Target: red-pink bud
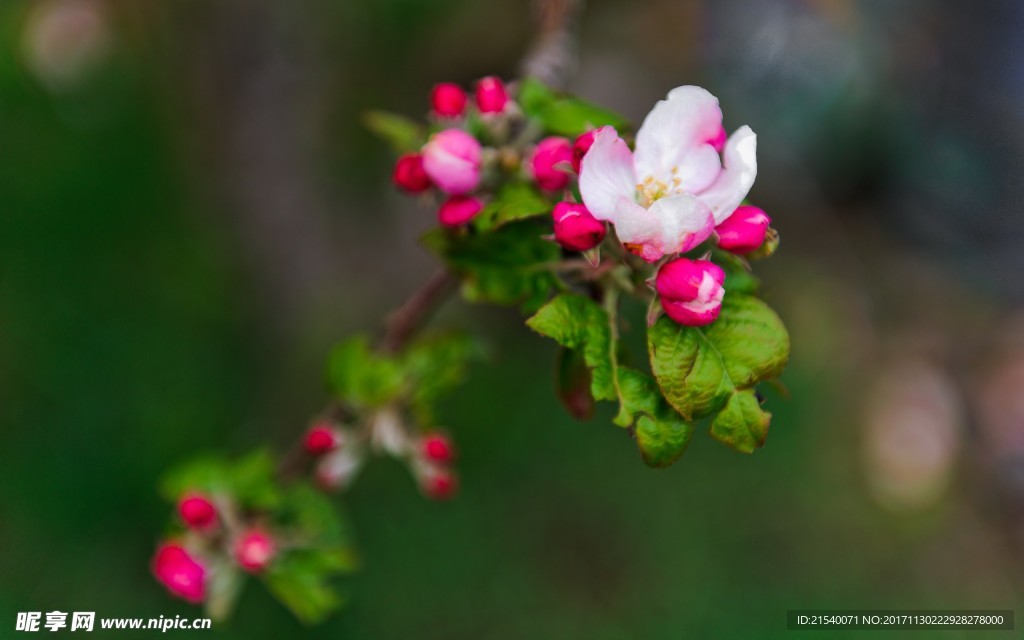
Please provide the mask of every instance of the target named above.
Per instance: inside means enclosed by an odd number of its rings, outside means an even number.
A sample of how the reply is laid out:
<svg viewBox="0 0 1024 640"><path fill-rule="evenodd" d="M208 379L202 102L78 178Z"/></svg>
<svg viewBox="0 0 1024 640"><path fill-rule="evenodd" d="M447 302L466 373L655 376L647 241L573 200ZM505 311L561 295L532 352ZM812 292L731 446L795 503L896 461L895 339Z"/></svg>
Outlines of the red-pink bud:
<svg viewBox="0 0 1024 640"><path fill-rule="evenodd" d="M446 463L451 462L454 458L454 449L450 440L447 436L441 433L433 433L424 436L421 441L421 451L424 458L431 461L441 463Z"/></svg>
<svg viewBox="0 0 1024 640"><path fill-rule="evenodd" d="M584 156L593 144L597 129L586 132L577 137L573 145L573 152L572 165L575 172L579 173L581 167L581 163Z"/></svg>
<svg viewBox="0 0 1024 640"><path fill-rule="evenodd" d="M234 550L235 559L242 568L251 573L258 573L270 564L276 554L276 545L270 535L259 529L250 529L239 536L235 541Z"/></svg>
<svg viewBox="0 0 1024 640"><path fill-rule="evenodd" d="M463 114L467 101L467 97L462 88L455 84L446 82L435 85L431 92L430 98L433 111L436 115L446 118L457 118Z"/></svg>
<svg viewBox="0 0 1024 640"><path fill-rule="evenodd" d="M205 586L206 570L201 564L191 557L181 545L173 543L163 543L157 550L152 563L152 569L155 577L173 594L195 604L203 601L205 593Z"/></svg>
<svg viewBox="0 0 1024 640"><path fill-rule="evenodd" d="M503 111L508 101L508 97L505 86L501 80L494 76L490 76L480 79L476 86L475 96L478 108L481 113L497 113Z"/></svg>
<svg viewBox="0 0 1024 640"><path fill-rule="evenodd" d="M457 227L465 224L472 220L482 209L483 205L482 201L477 198L469 196L452 196L440 205L438 212L438 221L443 226L451 228Z"/></svg>
<svg viewBox="0 0 1024 640"><path fill-rule="evenodd" d="M680 258L662 265L656 277L656 287L663 309L670 318L679 323L688 326L702 326L712 323L719 315L724 294L723 284L725 277L724 270L709 261Z"/></svg>
<svg viewBox="0 0 1024 640"><path fill-rule="evenodd" d="M329 422L322 422L314 425L307 431L303 444L306 451L310 454L316 456L321 455L336 448L341 442L341 435Z"/></svg>
<svg viewBox="0 0 1024 640"><path fill-rule="evenodd" d="M209 529L216 525L217 518L215 506L206 496L198 493L192 493L183 496L178 505L179 514L187 526L196 529Z"/></svg>
<svg viewBox="0 0 1024 640"><path fill-rule="evenodd" d="M719 247L738 254L745 254L753 252L763 244L771 221L768 215L760 208L749 205L741 205L724 221L716 227Z"/></svg>
<svg viewBox="0 0 1024 640"><path fill-rule="evenodd" d="M423 167L426 173L439 188L450 194L463 194L475 189L479 182L482 151L480 143L470 134L459 129L446 129L434 135L422 149Z"/></svg>
<svg viewBox="0 0 1024 640"><path fill-rule="evenodd" d="M604 223L594 218L584 204L565 202L558 202L552 212L554 223L555 239L561 246L574 251L587 251L599 245L606 235L606 227Z"/></svg>
<svg viewBox="0 0 1024 640"><path fill-rule="evenodd" d="M409 193L422 193L431 187L432 183L424 168L423 157L417 153L410 153L402 156L397 160L392 176L393 183L401 189Z"/></svg>
<svg viewBox="0 0 1024 640"><path fill-rule="evenodd" d="M429 498L436 500L445 500L453 498L458 489L458 480L454 472L446 467L432 467L422 474L420 479L422 492Z"/></svg>
<svg viewBox="0 0 1024 640"><path fill-rule="evenodd" d="M570 177L568 172L573 160L573 146L567 138L553 136L541 140L536 146L528 162L529 171L541 189L548 191L557 191L563 189L568 185Z"/></svg>
<svg viewBox="0 0 1024 640"><path fill-rule="evenodd" d="M707 140L707 143L712 145L719 154L723 151L727 138L727 134L724 127L720 126L718 132L712 137Z"/></svg>

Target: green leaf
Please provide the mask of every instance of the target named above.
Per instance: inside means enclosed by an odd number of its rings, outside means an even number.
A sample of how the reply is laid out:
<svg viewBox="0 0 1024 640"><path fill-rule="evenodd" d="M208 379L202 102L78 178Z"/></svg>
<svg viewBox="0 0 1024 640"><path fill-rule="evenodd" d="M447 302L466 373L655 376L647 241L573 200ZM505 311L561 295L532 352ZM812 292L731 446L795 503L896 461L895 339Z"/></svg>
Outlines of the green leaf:
<svg viewBox="0 0 1024 640"><path fill-rule="evenodd" d="M375 407L383 405L397 397L401 390L404 379L401 369L395 360L372 351L366 336L356 336L338 345L333 349L328 362L328 378L332 392L339 398L357 407Z"/></svg>
<svg viewBox="0 0 1024 640"><path fill-rule="evenodd" d="M411 410L421 426L431 426L434 422L434 406L438 399L463 382L469 362L483 358L483 350L478 342L466 335L453 333L430 336L419 340L409 346L403 354L401 365L409 378L410 396L409 401Z"/></svg>
<svg viewBox="0 0 1024 640"><path fill-rule="evenodd" d="M591 371L591 393L596 400L613 400L617 398L612 355L613 342L611 336L608 315L602 307L588 298L573 294L562 294L547 303L532 317L526 321L528 326L539 333L553 339L565 348L581 350L584 360Z"/></svg>
<svg viewBox="0 0 1024 640"><path fill-rule="evenodd" d="M219 621L227 620L233 611L241 591L244 581L244 576L234 563L223 559L215 561L213 568L209 573L209 578L206 590L205 603L205 611L212 620Z"/></svg>
<svg viewBox="0 0 1024 640"><path fill-rule="evenodd" d="M315 624L322 621L344 603L344 598L329 581L330 573L324 570L322 559L315 555L303 550L288 550L271 565L263 576L264 581L270 591L305 624Z"/></svg>
<svg viewBox="0 0 1024 640"><path fill-rule="evenodd" d="M547 214L552 210L553 205L533 187L527 184L519 183L510 183L503 187L497 194L474 219L474 224L480 231L487 231L514 221Z"/></svg>
<svg viewBox="0 0 1024 640"><path fill-rule="evenodd" d="M469 301L509 305L519 305L529 313L539 308L559 284L551 268L560 259L561 253L557 244L543 239L543 235L552 231L547 221L521 220L484 233L454 233L440 228L430 231L422 238L425 245L463 278L462 294Z"/></svg>
<svg viewBox="0 0 1024 640"><path fill-rule="evenodd" d="M364 123L368 129L390 144L396 152L403 153L417 151L422 147L426 140L426 132L422 126L409 118L396 114L379 111L370 111L364 114Z"/></svg>
<svg viewBox="0 0 1024 640"><path fill-rule="evenodd" d="M654 380L649 376L627 367L620 366L617 371L620 400L620 410L614 421L621 426L633 426L639 450L644 461L649 466L660 468L669 466L680 458L688 445L693 433L693 426L685 421L676 411L665 402Z"/></svg>
<svg viewBox="0 0 1024 640"><path fill-rule="evenodd" d="M233 463L219 456L200 456L176 467L166 474L161 483L161 492L168 501L177 501L183 495L193 490L214 496L225 494L241 505L256 508L270 508L279 503L280 495L274 476L274 460L266 450L258 450Z"/></svg>
<svg viewBox="0 0 1024 640"><path fill-rule="evenodd" d="M771 414L762 410L753 390L749 389L732 394L724 408L714 419L711 426L711 435L722 442L739 451L748 453L764 445L768 430Z"/></svg>
<svg viewBox="0 0 1024 640"><path fill-rule="evenodd" d="M725 298L719 318L707 327L688 327L677 324L667 317L660 318L648 332L648 346L652 369L665 399L686 419L705 417L726 407L730 413L718 427L723 440L743 451L752 442L763 443L763 438L738 439L733 431L737 424L737 416L751 416L748 399L735 400L733 396L763 381L771 380L781 374L789 355L789 335L776 314L764 303L755 297L730 291ZM764 428L750 425L755 434Z"/></svg>
<svg viewBox="0 0 1024 640"><path fill-rule="evenodd" d="M729 293L740 293L755 294L760 286L760 280L751 271L748 263L745 259L727 251L716 248L712 250L712 261L723 269L726 275L724 286Z"/></svg>
<svg viewBox="0 0 1024 640"><path fill-rule="evenodd" d="M540 122L549 133L571 137L577 136L591 129L609 125L614 127L621 132L628 127L627 119L614 112L573 97L559 95L535 79L527 78L520 85L518 100L524 112L527 116Z"/></svg>

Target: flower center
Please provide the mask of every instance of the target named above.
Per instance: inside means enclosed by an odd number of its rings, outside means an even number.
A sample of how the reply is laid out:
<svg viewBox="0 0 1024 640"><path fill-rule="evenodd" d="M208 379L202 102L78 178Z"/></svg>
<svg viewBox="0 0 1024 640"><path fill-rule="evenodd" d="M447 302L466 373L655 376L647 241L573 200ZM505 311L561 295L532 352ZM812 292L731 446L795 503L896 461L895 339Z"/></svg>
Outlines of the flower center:
<svg viewBox="0 0 1024 640"><path fill-rule="evenodd" d="M637 194L637 198L640 204L646 208L657 200L670 195L680 194L684 193L681 184L681 180L678 176L679 169L678 165L671 168L671 176L670 184L657 179L652 175L646 176L642 182L636 185Z"/></svg>

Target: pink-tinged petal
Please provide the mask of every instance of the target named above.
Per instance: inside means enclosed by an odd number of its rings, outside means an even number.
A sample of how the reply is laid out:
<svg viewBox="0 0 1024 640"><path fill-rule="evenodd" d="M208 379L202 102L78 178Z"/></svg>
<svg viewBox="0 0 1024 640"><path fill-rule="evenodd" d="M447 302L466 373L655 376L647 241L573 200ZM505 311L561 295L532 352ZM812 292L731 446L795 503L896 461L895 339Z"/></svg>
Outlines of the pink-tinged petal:
<svg viewBox="0 0 1024 640"><path fill-rule="evenodd" d="M680 258L667 263L660 268L656 278L655 286L662 306L668 316L676 322L689 326L702 326L713 322L719 315L724 292L723 284L726 275L721 268L709 261Z"/></svg>
<svg viewBox="0 0 1024 640"><path fill-rule="evenodd" d="M756 134L747 126L742 126L729 139L724 150L724 169L712 185L697 195L712 210L716 223L722 223L733 213L747 195L755 180L757 172L756 149Z"/></svg>
<svg viewBox="0 0 1024 640"><path fill-rule="evenodd" d="M593 216L599 220L614 220L620 199L625 199L632 202L636 192L636 178L633 167L633 155L626 144L612 127L603 127L595 132L593 145L582 158L579 182L579 187L583 201Z"/></svg>
<svg viewBox="0 0 1024 640"><path fill-rule="evenodd" d="M440 189L450 194L463 194L475 189L479 182L482 151L481 145L473 136L459 129L447 129L435 134L422 149L423 167L426 174Z"/></svg>
<svg viewBox="0 0 1024 640"><path fill-rule="evenodd" d="M637 135L635 160L637 177L642 181L649 176L673 188L672 179L677 177L680 182L677 186L688 192L698 191L710 185L721 170L721 161L717 153L709 143L717 135L722 123L722 114L717 98L701 87L685 86L671 90L666 100L659 101L645 119Z"/></svg>
<svg viewBox="0 0 1024 640"><path fill-rule="evenodd" d="M616 217L615 226L617 235L626 248L649 262L655 262L665 255L688 251L707 239L714 230L713 218L707 207L697 198L687 195L677 195L657 200L648 210L634 203L622 200Z"/></svg>

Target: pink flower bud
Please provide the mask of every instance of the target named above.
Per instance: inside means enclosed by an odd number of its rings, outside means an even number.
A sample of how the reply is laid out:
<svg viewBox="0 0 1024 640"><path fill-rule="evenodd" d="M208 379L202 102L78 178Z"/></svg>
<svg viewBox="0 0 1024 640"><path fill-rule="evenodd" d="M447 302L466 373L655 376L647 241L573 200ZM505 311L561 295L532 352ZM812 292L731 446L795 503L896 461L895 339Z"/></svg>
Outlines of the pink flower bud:
<svg viewBox="0 0 1024 640"><path fill-rule="evenodd" d="M184 495L178 505L179 514L187 526L196 529L209 529L215 526L217 521L216 509L211 501L204 495L197 493Z"/></svg>
<svg viewBox="0 0 1024 640"><path fill-rule="evenodd" d="M712 145L719 154L723 151L727 138L727 134L723 126L720 126L716 135L708 139L707 143Z"/></svg>
<svg viewBox="0 0 1024 640"><path fill-rule="evenodd" d="M508 101L508 96L503 82L498 78L494 76L488 76L478 81L476 88L475 95L478 108L481 113L497 113L503 111Z"/></svg>
<svg viewBox="0 0 1024 640"><path fill-rule="evenodd" d="M442 203L438 211L438 221L443 226L451 228L458 227L467 223L473 219L482 209L483 205L482 201L477 198L469 196L457 196L451 197Z"/></svg>
<svg viewBox="0 0 1024 640"><path fill-rule="evenodd" d="M573 152L572 165L575 172L579 173L583 157L593 144L595 136L596 129L584 133L577 137L573 145Z"/></svg>
<svg viewBox="0 0 1024 640"><path fill-rule="evenodd" d="M536 146L528 162L529 171L541 189L548 191L557 191L563 189L568 185L570 177L568 172L573 160L573 147L568 139L561 137L549 137L540 141Z"/></svg>
<svg viewBox="0 0 1024 640"><path fill-rule="evenodd" d="M716 228L719 237L718 246L729 251L739 254L745 254L753 252L764 243L767 231L771 220L763 210L757 207L748 205L742 205Z"/></svg>
<svg viewBox="0 0 1024 640"><path fill-rule="evenodd" d="M461 87L455 84L446 82L435 85L431 92L430 98L433 111L436 115L446 118L456 118L462 115L465 109L467 98L466 94Z"/></svg>
<svg viewBox="0 0 1024 640"><path fill-rule="evenodd" d="M479 184L482 150L480 143L471 135L459 129L446 129L434 135L423 148L423 167L427 175L441 189L450 194L463 194L473 190Z"/></svg>
<svg viewBox="0 0 1024 640"><path fill-rule="evenodd" d="M351 485L363 462L363 454L358 448L346 447L334 451L322 457L316 467L315 476L317 483L321 488L330 491L347 488Z"/></svg>
<svg viewBox="0 0 1024 640"><path fill-rule="evenodd" d="M416 153L410 153L402 156L397 160L392 176L393 183L399 188L409 193L422 193L431 187L432 183L424 168L423 156Z"/></svg>
<svg viewBox="0 0 1024 640"><path fill-rule="evenodd" d="M575 251L587 251L599 245L606 235L606 227L604 223L594 218L586 207L582 204L567 202L559 202L553 209L554 228L556 241L565 248Z"/></svg>
<svg viewBox="0 0 1024 640"><path fill-rule="evenodd" d="M310 454L316 456L321 455L336 448L341 442L341 434L328 422L321 422L312 426L307 432L303 443L306 451Z"/></svg>
<svg viewBox="0 0 1024 640"><path fill-rule="evenodd" d="M446 435L439 433L432 433L423 437L421 441L421 451L424 458L431 461L441 463L446 463L451 462L454 458L454 449L450 440Z"/></svg>
<svg viewBox="0 0 1024 640"><path fill-rule="evenodd" d="M672 320L687 326L701 326L709 324L718 317L724 293L723 283L725 278L725 273L721 268L709 261L680 258L662 265L656 277L656 287L663 309Z"/></svg>
<svg viewBox="0 0 1024 640"><path fill-rule="evenodd" d="M237 538L234 545L234 551L235 559L242 568L251 573L258 573L270 564L276 554L276 546L272 538L264 531L257 529L250 529Z"/></svg>
<svg viewBox="0 0 1024 640"><path fill-rule="evenodd" d="M449 469L445 467L432 467L422 473L420 479L421 489L426 497L436 500L445 500L453 498L458 489L458 480L456 475Z"/></svg>
<svg viewBox="0 0 1024 640"><path fill-rule="evenodd" d="M200 603L204 600L206 570L202 565L190 556L181 545L173 543L164 543L158 549L152 564L152 569L155 576L172 594L194 603Z"/></svg>

